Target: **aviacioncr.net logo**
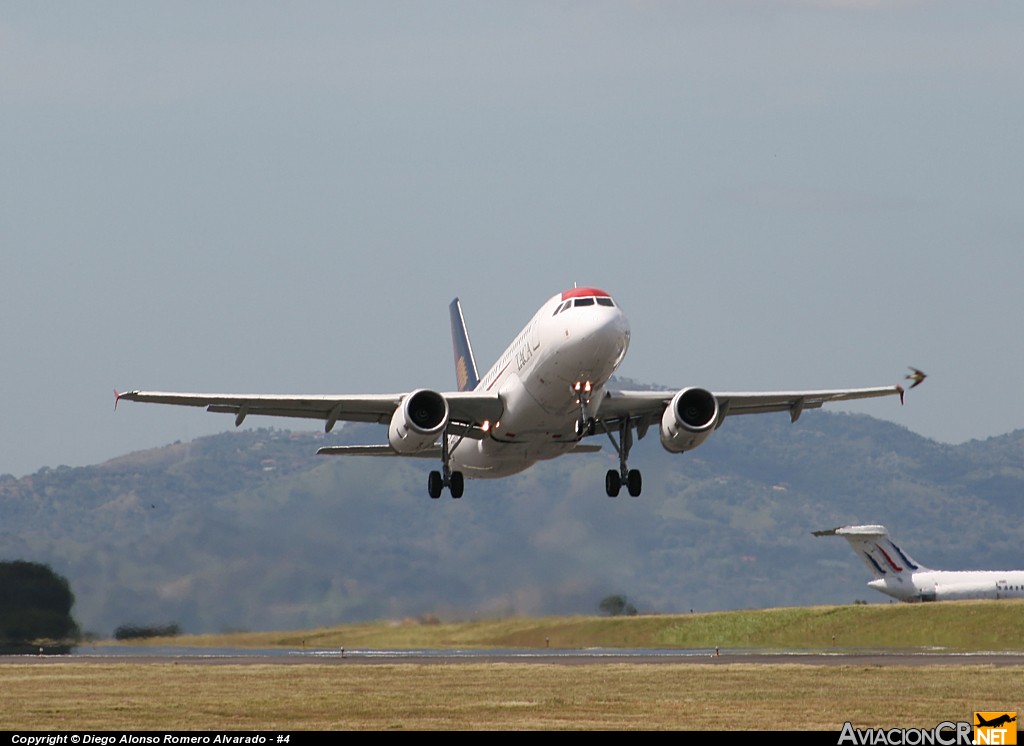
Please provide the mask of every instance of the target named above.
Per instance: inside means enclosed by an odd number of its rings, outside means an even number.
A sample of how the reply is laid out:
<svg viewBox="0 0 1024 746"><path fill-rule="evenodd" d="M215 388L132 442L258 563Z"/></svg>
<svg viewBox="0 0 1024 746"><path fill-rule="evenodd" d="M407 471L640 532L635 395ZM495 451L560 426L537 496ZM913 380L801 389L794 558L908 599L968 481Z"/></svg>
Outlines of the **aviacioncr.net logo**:
<svg viewBox="0 0 1024 746"><path fill-rule="evenodd" d="M980 745L999 744L997 745L1017 744L1017 712L1012 712L974 712L974 733L973 744Z"/></svg>
<svg viewBox="0 0 1024 746"><path fill-rule="evenodd" d="M838 741L838 745L850 744L854 746L969 746L973 744L971 723L946 721L938 724L934 729L906 728L878 729L855 729L848 721L844 725Z"/></svg>

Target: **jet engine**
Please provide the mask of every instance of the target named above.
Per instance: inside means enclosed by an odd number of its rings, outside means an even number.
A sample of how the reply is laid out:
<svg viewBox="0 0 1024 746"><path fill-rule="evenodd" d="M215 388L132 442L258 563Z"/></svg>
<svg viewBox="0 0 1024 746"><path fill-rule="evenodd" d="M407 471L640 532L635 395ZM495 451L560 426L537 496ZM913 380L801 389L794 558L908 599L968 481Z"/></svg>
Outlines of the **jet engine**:
<svg viewBox="0 0 1024 746"><path fill-rule="evenodd" d="M702 388L691 387L683 389L674 396L663 414L660 433L663 447L669 452L680 453L695 448L703 443L715 428L719 417L718 401L712 393Z"/></svg>
<svg viewBox="0 0 1024 746"><path fill-rule="evenodd" d="M443 432L449 421L449 408L445 397L436 391L421 389L408 394L393 414L388 430L389 445L399 454L408 455L424 450L432 446Z"/></svg>

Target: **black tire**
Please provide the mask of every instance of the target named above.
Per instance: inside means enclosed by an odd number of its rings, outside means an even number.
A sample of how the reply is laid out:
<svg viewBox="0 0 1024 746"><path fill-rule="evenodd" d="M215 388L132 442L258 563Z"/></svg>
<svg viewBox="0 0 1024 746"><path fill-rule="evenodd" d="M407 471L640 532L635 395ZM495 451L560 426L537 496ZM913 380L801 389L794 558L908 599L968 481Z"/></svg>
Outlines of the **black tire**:
<svg viewBox="0 0 1024 746"><path fill-rule="evenodd" d="M642 486L642 479L639 470L634 469L627 472L627 487L629 494L633 497L637 497L641 494Z"/></svg>
<svg viewBox="0 0 1024 746"><path fill-rule="evenodd" d="M436 471L431 471L428 477L428 494L433 499L438 499L440 496L443 489L443 481L440 472Z"/></svg>
<svg viewBox="0 0 1024 746"><path fill-rule="evenodd" d="M613 498L618 496L622 485L620 476L618 472L614 470L609 470L606 474L606 493L609 497Z"/></svg>
<svg viewBox="0 0 1024 746"><path fill-rule="evenodd" d="M462 472L458 471L455 471L451 473L449 489L453 499L458 499L462 497L464 492L464 478Z"/></svg>

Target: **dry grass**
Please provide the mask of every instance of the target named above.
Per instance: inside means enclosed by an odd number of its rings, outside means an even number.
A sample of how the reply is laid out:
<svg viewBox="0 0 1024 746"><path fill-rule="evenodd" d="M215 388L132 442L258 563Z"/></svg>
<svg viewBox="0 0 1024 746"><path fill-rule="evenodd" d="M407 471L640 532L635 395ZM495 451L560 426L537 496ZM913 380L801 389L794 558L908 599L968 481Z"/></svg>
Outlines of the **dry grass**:
<svg viewBox="0 0 1024 746"><path fill-rule="evenodd" d="M675 663L584 665L501 663L372 664L353 660L285 665L63 662L39 664L7 663L0 665L0 730L25 729L642 729L840 729L846 720L858 727L935 727L939 722L969 720L974 710L1023 710L1024 667L958 666L833 666ZM949 648L1015 650L1024 646L1022 603L962 603L825 607L614 619L593 617L500 620L442 624L380 622L309 631L220 635L151 641L195 646L320 648L585 647L767 647L820 648L832 645L874 647L944 646Z"/></svg>
<svg viewBox="0 0 1024 746"><path fill-rule="evenodd" d="M858 727L932 727L944 720L969 720L974 710L1021 710L1024 668L958 667L655 664L651 665L449 664L215 665L63 662L37 665L17 663L0 665L0 729L258 729L262 730L341 729L840 729L846 720Z"/></svg>
<svg viewBox="0 0 1024 746"><path fill-rule="evenodd" d="M552 648L616 647L659 648L765 647L769 648L884 647L938 647L961 650L1021 650L1024 646L1024 601L969 601L932 604L889 604L784 608L697 614L618 617L517 618L442 624L422 624L412 620L358 624L298 632L275 632L179 637L170 644L223 647L354 648L493 648L497 647ZM168 640L153 640L160 645Z"/></svg>

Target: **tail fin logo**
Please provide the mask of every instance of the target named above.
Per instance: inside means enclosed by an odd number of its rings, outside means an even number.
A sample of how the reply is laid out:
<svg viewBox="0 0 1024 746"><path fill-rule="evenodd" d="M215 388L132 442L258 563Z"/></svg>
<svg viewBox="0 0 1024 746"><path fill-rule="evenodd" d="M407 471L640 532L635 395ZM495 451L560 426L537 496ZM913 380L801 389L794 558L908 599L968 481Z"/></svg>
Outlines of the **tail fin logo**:
<svg viewBox="0 0 1024 746"><path fill-rule="evenodd" d="M916 563L911 560L909 556L902 550L900 546L896 544L890 539L889 543L899 555L902 559L904 563L910 570L915 571L921 569Z"/></svg>
<svg viewBox="0 0 1024 746"><path fill-rule="evenodd" d="M459 355L456 360L456 372L457 386L459 391L465 391L469 382L469 377L466 360L463 355Z"/></svg>
<svg viewBox="0 0 1024 746"><path fill-rule="evenodd" d="M903 572L904 568L897 565L885 550L881 546L876 543L875 546L883 556L892 569L897 572Z"/></svg>

